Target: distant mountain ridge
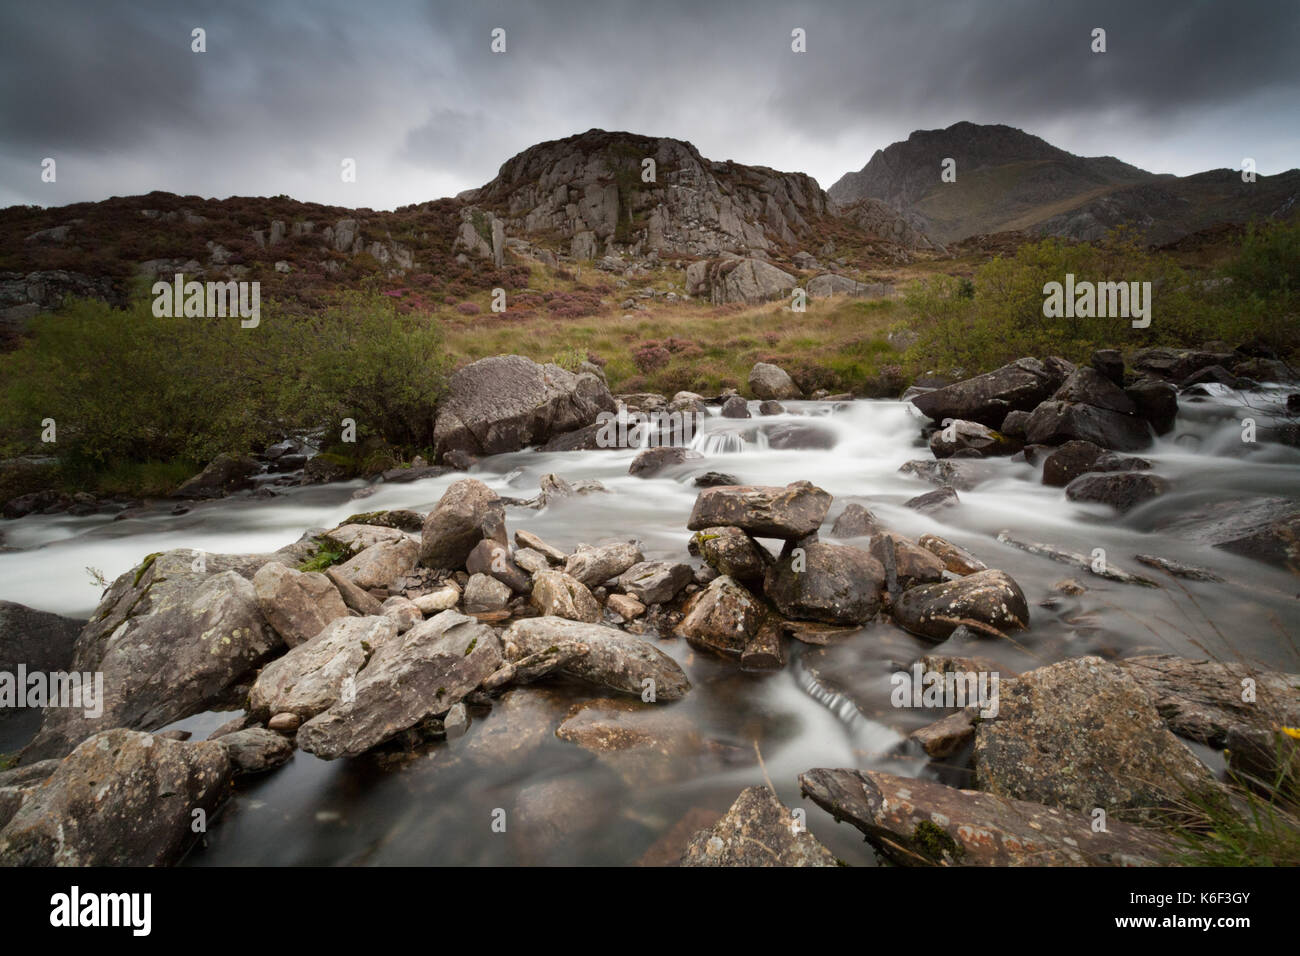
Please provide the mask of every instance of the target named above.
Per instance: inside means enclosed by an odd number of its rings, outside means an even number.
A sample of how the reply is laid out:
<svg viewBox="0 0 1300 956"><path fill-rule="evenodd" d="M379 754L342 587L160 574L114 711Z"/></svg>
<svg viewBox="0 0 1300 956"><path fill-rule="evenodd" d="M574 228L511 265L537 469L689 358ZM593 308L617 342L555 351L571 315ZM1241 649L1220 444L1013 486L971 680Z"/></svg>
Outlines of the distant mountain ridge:
<svg viewBox="0 0 1300 956"><path fill-rule="evenodd" d="M827 192L838 205L875 198L896 211L912 226L947 244L976 235L1018 230L1083 240L1100 239L1111 227L1129 222L1142 230L1148 241L1159 245L1222 222L1240 222L1288 213L1300 192L1300 169L1246 183L1232 170L1217 170L1185 177L1152 173L1110 156L1080 157L1014 127L960 122L945 129L920 131L875 153L862 170L842 176ZM942 162L949 157L955 161L956 181L941 181Z"/></svg>

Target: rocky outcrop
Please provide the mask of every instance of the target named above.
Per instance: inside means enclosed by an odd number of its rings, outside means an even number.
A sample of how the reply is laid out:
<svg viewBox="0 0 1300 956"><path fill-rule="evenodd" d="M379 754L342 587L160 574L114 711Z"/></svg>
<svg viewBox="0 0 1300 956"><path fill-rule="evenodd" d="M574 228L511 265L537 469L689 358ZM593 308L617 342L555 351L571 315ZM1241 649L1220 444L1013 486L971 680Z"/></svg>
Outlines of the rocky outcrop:
<svg viewBox="0 0 1300 956"><path fill-rule="evenodd" d="M798 283L795 276L764 260L732 257L696 262L687 268L686 283L688 295L708 298L715 304L738 303L760 303L788 296Z"/></svg>
<svg viewBox="0 0 1300 956"><path fill-rule="evenodd" d="M575 374L552 364L540 365L516 354L484 358L457 371L450 380L447 396L439 405L435 427L435 455L440 457L455 449L475 456L498 454L549 441L556 436L593 424L600 412L614 412L615 404L604 381L590 373Z"/></svg>

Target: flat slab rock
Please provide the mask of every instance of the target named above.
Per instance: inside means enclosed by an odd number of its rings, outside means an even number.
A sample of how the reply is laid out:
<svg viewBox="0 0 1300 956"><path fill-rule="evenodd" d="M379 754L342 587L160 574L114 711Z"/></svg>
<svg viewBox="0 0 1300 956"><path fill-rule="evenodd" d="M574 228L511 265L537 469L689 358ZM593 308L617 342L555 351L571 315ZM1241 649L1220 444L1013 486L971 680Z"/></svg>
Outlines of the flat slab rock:
<svg viewBox="0 0 1300 956"><path fill-rule="evenodd" d="M784 487L766 486L721 486L704 490L698 496L687 524L688 529L694 531L719 526L735 527L757 536L792 540L803 538L817 530L825 518L832 499L830 494L806 481L797 481Z"/></svg>
<svg viewBox="0 0 1300 956"><path fill-rule="evenodd" d="M744 790L721 820L712 827L698 832L690 840L680 862L681 866L734 867L837 866L838 862L831 852L807 830L769 788L756 786Z"/></svg>
<svg viewBox="0 0 1300 956"><path fill-rule="evenodd" d="M799 777L804 794L840 821L847 821L863 833L876 850L896 864L912 866L1139 866L1162 865L1175 851L1159 832L1111 819L1105 832L1093 832L1090 815L975 791L952 788L938 783L875 772L846 769L813 769Z"/></svg>

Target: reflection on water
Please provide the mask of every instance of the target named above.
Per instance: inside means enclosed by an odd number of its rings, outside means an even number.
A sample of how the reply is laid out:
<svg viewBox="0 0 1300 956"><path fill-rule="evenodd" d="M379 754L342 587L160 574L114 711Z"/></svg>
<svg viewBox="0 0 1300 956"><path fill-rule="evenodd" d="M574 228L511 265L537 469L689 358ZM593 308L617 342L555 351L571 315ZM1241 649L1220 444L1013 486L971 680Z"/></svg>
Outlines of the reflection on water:
<svg viewBox="0 0 1300 956"><path fill-rule="evenodd" d="M880 620L827 648L794 644L784 672L754 675L672 638L658 643L687 670L695 690L667 709L674 722L646 746L617 754L593 753L554 734L573 708L603 695L579 684L547 683L512 692L475 718L467 736L410 752L377 752L352 761L327 763L299 752L289 765L240 787L189 864L456 864L665 862L679 854L689 836L724 811L742 788L770 778L787 806L805 807L813 832L850 864L872 862L859 834L799 799L796 774L817 766L860 766L904 774L936 774L914 748L897 746L910 731L943 716L943 712L891 708L889 675L934 646ZM1241 395L1220 389L1201 401L1184 403L1177 430L1144 455L1175 485L1169 493L1119 519L1105 507L1068 502L1061 489L1043 486L1031 465L993 459L990 480L961 496L962 506L929 516L906 509L904 501L932 487L897 470L908 459L928 457L914 409L899 402L863 401L837 407L789 401L792 414L748 420L708 419L692 446L704 455L649 479L627 476L634 450L507 454L483 461L473 474L502 494L528 499L547 472L603 482L609 492L557 501L541 511L509 508L509 528L530 530L568 551L580 542L636 537L648 558L685 558L686 519L697 494L692 477L711 469L760 485L809 479L835 495L831 518L849 501L860 501L903 535L940 534L1016 578L1029 600L1033 627L1010 643L988 641L937 650L991 658L1009 673L1083 654L1157 653L1254 659L1268 666L1295 669L1295 579L1283 571L1192 542L1163 529L1192 507L1259 496L1296 496L1300 451L1284 446L1241 442L1243 416L1269 421L1283 392ZM0 554L0 597L69 615L88 616L99 596L84 568L96 567L111 580L151 552L181 547L217 552L268 551L292 542L307 528L332 526L351 513L389 508L429 509L458 474L407 484L382 485L362 502L350 497L363 483L292 489L272 500L238 499L201 504L182 516L158 515L117 522L102 518L34 517L6 523L7 543L24 551ZM999 531L1088 555L1101 547L1112 565L1160 578L1163 588L1147 589L1112 583L997 542ZM768 447L762 428L809 419L798 412L817 412L816 427L835 433L832 450L779 450ZM1228 583L1174 581L1133 561L1138 552L1216 569ZM176 724L203 736L230 715L201 715ZM1060 595L1052 585L1070 576L1089 587L1078 596Z"/></svg>

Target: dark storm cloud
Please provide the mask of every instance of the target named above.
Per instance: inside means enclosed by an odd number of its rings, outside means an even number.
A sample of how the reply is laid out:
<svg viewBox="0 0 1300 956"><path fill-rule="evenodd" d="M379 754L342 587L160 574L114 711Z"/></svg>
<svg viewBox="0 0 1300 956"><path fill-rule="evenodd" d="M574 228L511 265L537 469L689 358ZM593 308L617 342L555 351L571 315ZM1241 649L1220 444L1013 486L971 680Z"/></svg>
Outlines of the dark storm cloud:
<svg viewBox="0 0 1300 956"><path fill-rule="evenodd" d="M1230 3L913 0L909 2L683 0L580 2L285 2L157 0L130 3L50 1L5 7L0 18L0 202L60 203L158 189L205 195L278 194L355 206L391 207L482 185L513 152L596 126L689 139L707 156L810 172L826 187L895 139L964 119L1018 125L1076 153L1109 153L1147 168L1184 173L1255 158L1264 173L1296 166L1300 150L1294 105L1300 92L1300 4L1288 0ZM59 183L40 183L39 162L46 155L59 159ZM341 184L337 171L344 156L358 160L358 183ZM507 29L507 54L489 51L490 30ZM208 53L191 53L190 30L206 28ZM1092 28L1106 29L1108 53L1090 53ZM808 53L791 53L790 31L806 29Z"/></svg>

